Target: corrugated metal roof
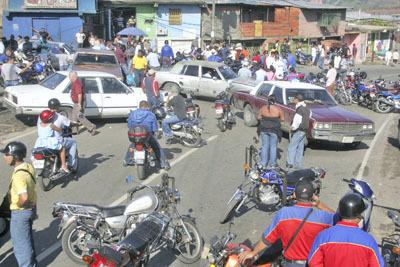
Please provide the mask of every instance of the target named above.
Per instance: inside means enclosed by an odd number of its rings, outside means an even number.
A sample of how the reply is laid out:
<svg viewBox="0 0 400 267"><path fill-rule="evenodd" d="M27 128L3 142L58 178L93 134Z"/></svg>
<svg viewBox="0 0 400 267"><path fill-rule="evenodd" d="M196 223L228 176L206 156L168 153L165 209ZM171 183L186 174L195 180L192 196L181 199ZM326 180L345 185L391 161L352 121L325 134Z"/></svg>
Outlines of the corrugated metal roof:
<svg viewBox="0 0 400 267"><path fill-rule="evenodd" d="M348 11L346 14L346 21L361 20L373 19L377 19L389 21L393 21L397 19L390 15L376 15L360 11Z"/></svg>
<svg viewBox="0 0 400 267"><path fill-rule="evenodd" d="M333 5L323 4L319 4L307 1L299 0L215 0L216 5L217 4L236 4L257 5L261 5L284 6L289 6L301 8L306 9L346 9L346 7ZM212 3L212 0L206 0L207 3L210 4Z"/></svg>

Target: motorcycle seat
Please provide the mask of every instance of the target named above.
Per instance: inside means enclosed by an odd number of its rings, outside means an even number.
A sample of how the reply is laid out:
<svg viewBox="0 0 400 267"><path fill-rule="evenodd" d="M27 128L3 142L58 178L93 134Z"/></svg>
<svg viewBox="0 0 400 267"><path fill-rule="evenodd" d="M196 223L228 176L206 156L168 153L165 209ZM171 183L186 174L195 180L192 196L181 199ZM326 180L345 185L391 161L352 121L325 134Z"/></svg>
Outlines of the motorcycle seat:
<svg viewBox="0 0 400 267"><path fill-rule="evenodd" d="M34 147L33 154L43 154L45 156L51 156L55 155L59 153L59 150L51 149L44 147L37 147L39 148L35 148Z"/></svg>
<svg viewBox="0 0 400 267"><path fill-rule="evenodd" d="M116 206L114 207L102 207L101 210L101 215L105 218L113 217L123 215L126 208L125 206Z"/></svg>
<svg viewBox="0 0 400 267"><path fill-rule="evenodd" d="M311 169L300 169L302 170L297 170L290 172L286 175L287 183L290 186L295 186L300 179L306 179L311 181L314 180L315 176L315 174L313 170Z"/></svg>

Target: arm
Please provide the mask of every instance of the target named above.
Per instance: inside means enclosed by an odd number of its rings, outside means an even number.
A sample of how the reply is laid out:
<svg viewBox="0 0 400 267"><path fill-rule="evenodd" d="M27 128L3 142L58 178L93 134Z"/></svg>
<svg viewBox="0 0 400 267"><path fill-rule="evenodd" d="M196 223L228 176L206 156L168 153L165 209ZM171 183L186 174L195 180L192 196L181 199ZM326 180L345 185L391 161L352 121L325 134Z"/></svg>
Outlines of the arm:
<svg viewBox="0 0 400 267"><path fill-rule="evenodd" d="M300 114L296 113L293 119L292 125L291 126L291 130L293 131L297 130L300 125L302 121L302 116Z"/></svg>
<svg viewBox="0 0 400 267"><path fill-rule="evenodd" d="M319 209L330 213L334 213L336 212L327 206L327 205L320 201L320 198L318 196L314 195L313 198L313 205Z"/></svg>
<svg viewBox="0 0 400 267"><path fill-rule="evenodd" d="M18 177L15 178L13 182L14 183L14 187L17 193L19 198L18 199L17 206L21 208L31 208L33 203L32 204L29 200L29 197L27 191L27 185L26 180L29 175L30 174L25 173L23 174L19 174Z"/></svg>
<svg viewBox="0 0 400 267"><path fill-rule="evenodd" d="M284 122L285 118L284 116L284 112L280 109L279 110L279 117L281 122Z"/></svg>
<svg viewBox="0 0 400 267"><path fill-rule="evenodd" d="M262 119L263 116L262 115L266 107L266 105L263 105L260 109L258 113L257 117L259 120Z"/></svg>
<svg viewBox="0 0 400 267"><path fill-rule="evenodd" d="M60 132L58 133L62 133L62 129L56 126L52 123L50 124L50 128L54 130L55 131Z"/></svg>

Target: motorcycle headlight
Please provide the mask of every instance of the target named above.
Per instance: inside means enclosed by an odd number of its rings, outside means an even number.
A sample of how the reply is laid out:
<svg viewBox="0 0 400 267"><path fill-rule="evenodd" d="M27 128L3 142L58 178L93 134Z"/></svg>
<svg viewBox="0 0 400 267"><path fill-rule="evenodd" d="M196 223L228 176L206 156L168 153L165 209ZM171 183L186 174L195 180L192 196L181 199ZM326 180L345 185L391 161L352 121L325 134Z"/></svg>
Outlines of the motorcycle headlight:
<svg viewBox="0 0 400 267"><path fill-rule="evenodd" d="M258 180L260 176L258 171L257 170L253 170L251 171L250 171L249 175L250 179L254 180Z"/></svg>

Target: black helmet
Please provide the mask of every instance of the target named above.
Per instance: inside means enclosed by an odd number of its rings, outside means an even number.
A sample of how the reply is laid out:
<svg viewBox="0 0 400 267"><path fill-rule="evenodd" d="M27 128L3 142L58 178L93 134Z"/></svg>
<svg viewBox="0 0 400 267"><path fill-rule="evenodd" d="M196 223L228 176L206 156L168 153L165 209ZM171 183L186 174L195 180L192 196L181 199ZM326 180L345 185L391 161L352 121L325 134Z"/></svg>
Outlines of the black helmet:
<svg viewBox="0 0 400 267"><path fill-rule="evenodd" d="M156 108L152 108L154 109L152 110L158 120L163 119L166 117L166 113L164 109L161 107L154 107Z"/></svg>
<svg viewBox="0 0 400 267"><path fill-rule="evenodd" d="M15 160L22 161L25 157L27 152L27 148L26 147L22 142L17 142L16 141L8 143L4 149L0 150L0 152L8 155L12 155L13 156Z"/></svg>
<svg viewBox="0 0 400 267"><path fill-rule="evenodd" d="M295 189L296 199L301 200L310 201L312 198L314 194L314 188L311 182L308 181L304 179L302 179L296 184Z"/></svg>
<svg viewBox="0 0 400 267"><path fill-rule="evenodd" d="M49 100L48 103L48 108L54 110L58 109L61 105L60 101L58 99L54 98L53 98Z"/></svg>
<svg viewBox="0 0 400 267"><path fill-rule="evenodd" d="M342 198L339 203L339 215L343 218L347 219L351 219L359 217L366 208L365 204L363 200L360 195L354 193L350 193L348 194L347 194L343 197Z"/></svg>

